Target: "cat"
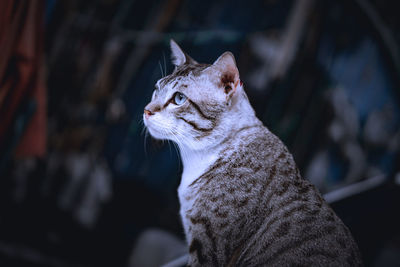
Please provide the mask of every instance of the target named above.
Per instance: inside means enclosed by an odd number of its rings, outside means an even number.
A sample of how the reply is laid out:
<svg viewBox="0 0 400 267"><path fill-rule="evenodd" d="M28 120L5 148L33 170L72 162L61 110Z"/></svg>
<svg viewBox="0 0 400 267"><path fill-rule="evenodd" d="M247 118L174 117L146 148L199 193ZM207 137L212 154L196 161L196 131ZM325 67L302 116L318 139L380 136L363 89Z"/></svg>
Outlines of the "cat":
<svg viewBox="0 0 400 267"><path fill-rule="evenodd" d="M188 245L190 266L361 266L362 262L358 248L349 231L323 199L317 189L301 176L292 156L284 144L258 120L244 90L233 54L225 51L213 64L200 64L185 53L172 39L170 43L173 63L175 67L173 73L158 80L150 102L145 108L143 116L144 123L153 138L173 140L178 146L183 164L183 172L178 192L182 222Z"/></svg>

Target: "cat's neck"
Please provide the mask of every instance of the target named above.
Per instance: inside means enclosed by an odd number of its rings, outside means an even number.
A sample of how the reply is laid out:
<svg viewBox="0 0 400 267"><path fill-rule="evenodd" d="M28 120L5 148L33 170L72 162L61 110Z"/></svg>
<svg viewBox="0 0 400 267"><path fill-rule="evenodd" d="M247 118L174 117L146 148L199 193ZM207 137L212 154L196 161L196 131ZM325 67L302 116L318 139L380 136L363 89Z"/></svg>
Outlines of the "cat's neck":
<svg viewBox="0 0 400 267"><path fill-rule="evenodd" d="M210 166L218 159L218 151L192 151L192 153L188 153L185 155L180 154L182 159L183 165L183 170L181 182L180 187L186 188L190 184L198 177L202 175L207 169Z"/></svg>
<svg viewBox="0 0 400 267"><path fill-rule="evenodd" d="M234 106L228 116L223 118L221 123L219 126L221 134L216 135L218 136L213 136L213 141L199 149L193 149L186 147L179 147L182 161L184 167L182 176L181 187L186 187L195 179L204 173L220 156L220 151L224 150L227 146L233 143L225 141L235 139L236 133L247 127L262 125L262 122L256 118L255 113L248 100L247 97L242 97Z"/></svg>

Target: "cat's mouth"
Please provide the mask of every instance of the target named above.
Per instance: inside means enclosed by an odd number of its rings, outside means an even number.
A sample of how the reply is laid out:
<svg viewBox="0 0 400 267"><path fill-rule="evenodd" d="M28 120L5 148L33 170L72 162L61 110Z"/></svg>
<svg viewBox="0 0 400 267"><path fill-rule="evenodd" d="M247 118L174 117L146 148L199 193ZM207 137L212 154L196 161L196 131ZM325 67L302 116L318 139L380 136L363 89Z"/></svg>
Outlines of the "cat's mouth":
<svg viewBox="0 0 400 267"><path fill-rule="evenodd" d="M147 118L145 114L144 113L143 117L143 121L145 126L148 130L150 134L153 138L160 139L167 139L167 137L164 131L158 127L157 127L156 123L149 119L151 118Z"/></svg>

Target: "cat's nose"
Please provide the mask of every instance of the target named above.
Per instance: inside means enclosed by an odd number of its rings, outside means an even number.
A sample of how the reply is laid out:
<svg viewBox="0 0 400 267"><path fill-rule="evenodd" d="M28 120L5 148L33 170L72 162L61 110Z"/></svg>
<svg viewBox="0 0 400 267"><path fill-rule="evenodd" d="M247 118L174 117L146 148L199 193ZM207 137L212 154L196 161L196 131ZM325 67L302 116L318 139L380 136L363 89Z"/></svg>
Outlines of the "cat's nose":
<svg viewBox="0 0 400 267"><path fill-rule="evenodd" d="M154 113L149 110L145 109L144 108L144 112L146 119L150 117L152 115L154 115Z"/></svg>

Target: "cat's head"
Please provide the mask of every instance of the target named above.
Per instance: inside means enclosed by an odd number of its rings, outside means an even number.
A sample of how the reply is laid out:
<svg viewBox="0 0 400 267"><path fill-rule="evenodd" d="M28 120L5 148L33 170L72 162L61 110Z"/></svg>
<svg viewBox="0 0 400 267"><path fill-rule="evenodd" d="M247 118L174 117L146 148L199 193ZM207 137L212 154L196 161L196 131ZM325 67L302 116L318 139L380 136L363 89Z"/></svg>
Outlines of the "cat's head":
<svg viewBox="0 0 400 267"><path fill-rule="evenodd" d="M233 54L225 51L213 64L199 64L185 53L172 39L171 41L172 60L175 67L173 73L157 81L151 101L145 108L143 118L144 122L152 136L158 139L167 139L176 142L179 146L195 150L206 148L225 137L229 131L241 118L240 112L242 99L248 103L238 72Z"/></svg>

